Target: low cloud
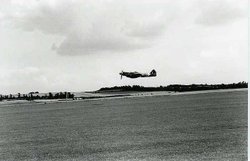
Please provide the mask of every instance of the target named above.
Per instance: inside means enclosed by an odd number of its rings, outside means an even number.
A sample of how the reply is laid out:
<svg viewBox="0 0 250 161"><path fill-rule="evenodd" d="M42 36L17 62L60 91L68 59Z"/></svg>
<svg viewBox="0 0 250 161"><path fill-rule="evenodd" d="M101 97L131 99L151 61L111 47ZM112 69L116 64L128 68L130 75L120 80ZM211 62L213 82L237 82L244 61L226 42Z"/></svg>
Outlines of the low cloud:
<svg viewBox="0 0 250 161"><path fill-rule="evenodd" d="M82 2L78 1L52 1L53 3L45 2L47 1L39 2L41 1L34 2L28 7L24 7L19 3L14 5L22 6L22 10L10 16L13 23L20 28L27 31L40 31L46 34L51 34L61 36L64 40L60 43L52 45L52 49L61 55L80 55L96 53L130 51L151 47L158 38L163 35L170 20L163 8L149 8L150 4L133 4L132 1L129 3L118 3L118 1L86 1Z"/></svg>
<svg viewBox="0 0 250 161"><path fill-rule="evenodd" d="M195 20L197 24L200 24L206 26L216 26L226 24L228 24L235 21L236 20L247 16L247 7L248 5L247 0L243 0L242 3L237 3L237 1L235 0L209 0L207 1L201 1L198 3L198 7L200 11L200 13Z"/></svg>
<svg viewBox="0 0 250 161"><path fill-rule="evenodd" d="M147 1L135 2L131 0L124 1L118 0L94 0L79 1L75 0L45 0L41 1L33 0L12 0L13 11L9 15L4 17L17 27L27 31L39 31L45 34L52 35L58 35L62 40L51 45L51 49L61 55L81 55L101 53L112 53L132 51L142 49L149 48L155 45L158 41L166 32L173 20L181 21L178 25L191 25L192 23L204 26L217 26L230 23L245 16L247 11L247 1L238 4L236 0L191 0L189 5L183 1L177 1L179 2L158 0L154 3ZM4 16L0 14L0 19ZM185 26L180 26L184 28Z"/></svg>

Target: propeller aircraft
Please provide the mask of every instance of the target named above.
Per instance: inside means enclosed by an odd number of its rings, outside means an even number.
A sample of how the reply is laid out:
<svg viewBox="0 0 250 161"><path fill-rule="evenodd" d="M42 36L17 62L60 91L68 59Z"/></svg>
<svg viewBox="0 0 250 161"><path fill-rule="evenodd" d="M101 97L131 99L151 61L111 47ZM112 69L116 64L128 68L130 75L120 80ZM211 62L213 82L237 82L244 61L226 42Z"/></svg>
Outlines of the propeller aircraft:
<svg viewBox="0 0 250 161"><path fill-rule="evenodd" d="M126 76L126 77L134 79L134 78L143 77L156 77L157 74L155 70L153 69L149 74L145 73L141 73L134 71L136 72L127 72L121 71L123 72L119 73L121 76L121 80L122 78L122 76Z"/></svg>

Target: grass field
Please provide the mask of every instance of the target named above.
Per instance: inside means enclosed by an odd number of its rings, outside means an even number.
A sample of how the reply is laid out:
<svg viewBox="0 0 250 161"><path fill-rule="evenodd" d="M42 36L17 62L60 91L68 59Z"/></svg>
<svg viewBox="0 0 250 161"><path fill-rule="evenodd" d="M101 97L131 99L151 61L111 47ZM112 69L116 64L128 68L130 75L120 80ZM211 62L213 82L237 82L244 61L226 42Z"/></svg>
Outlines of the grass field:
<svg viewBox="0 0 250 161"><path fill-rule="evenodd" d="M239 91L215 92L192 94L161 96L130 98L121 98L57 103L32 105L26 105L0 106L0 160L7 161L11 161L24 160L28 161L53 160L57 161L88 160L96 161L101 160L173 160L179 161L188 160L212 161L213 160L221 161L232 160L247 160L247 90L241 90Z"/></svg>

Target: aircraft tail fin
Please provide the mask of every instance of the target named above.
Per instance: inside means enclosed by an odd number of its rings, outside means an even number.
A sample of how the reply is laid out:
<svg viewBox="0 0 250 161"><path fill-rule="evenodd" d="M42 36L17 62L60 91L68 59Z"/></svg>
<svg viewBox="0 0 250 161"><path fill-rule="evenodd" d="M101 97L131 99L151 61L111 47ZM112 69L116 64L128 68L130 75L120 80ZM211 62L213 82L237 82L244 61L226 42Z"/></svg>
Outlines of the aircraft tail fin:
<svg viewBox="0 0 250 161"><path fill-rule="evenodd" d="M155 70L154 69L150 72L150 76L156 76L157 74Z"/></svg>

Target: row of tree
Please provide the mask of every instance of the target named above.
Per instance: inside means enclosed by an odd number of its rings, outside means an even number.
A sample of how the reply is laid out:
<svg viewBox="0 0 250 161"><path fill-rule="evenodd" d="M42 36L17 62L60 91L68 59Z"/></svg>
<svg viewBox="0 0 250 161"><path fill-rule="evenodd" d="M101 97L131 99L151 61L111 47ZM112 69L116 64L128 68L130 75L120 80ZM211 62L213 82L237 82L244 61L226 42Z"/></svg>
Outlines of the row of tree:
<svg viewBox="0 0 250 161"><path fill-rule="evenodd" d="M173 91L178 92L193 91L206 90L223 89L227 89L244 88L248 88L248 83L243 81L243 82L228 84L214 84L210 85L206 84L197 84L185 85L177 84L165 86L153 87L145 87L137 85L131 86L123 86L105 87L100 89L96 92L114 91Z"/></svg>
<svg viewBox="0 0 250 161"><path fill-rule="evenodd" d="M50 92L47 94L40 94L37 92L31 92L28 94L22 94L18 93L17 95L11 95L13 94L7 95L0 95L0 101L5 100L26 100L43 99L64 99L69 98L73 99L74 98L74 94L73 94L69 92L62 92L56 93L54 94Z"/></svg>

